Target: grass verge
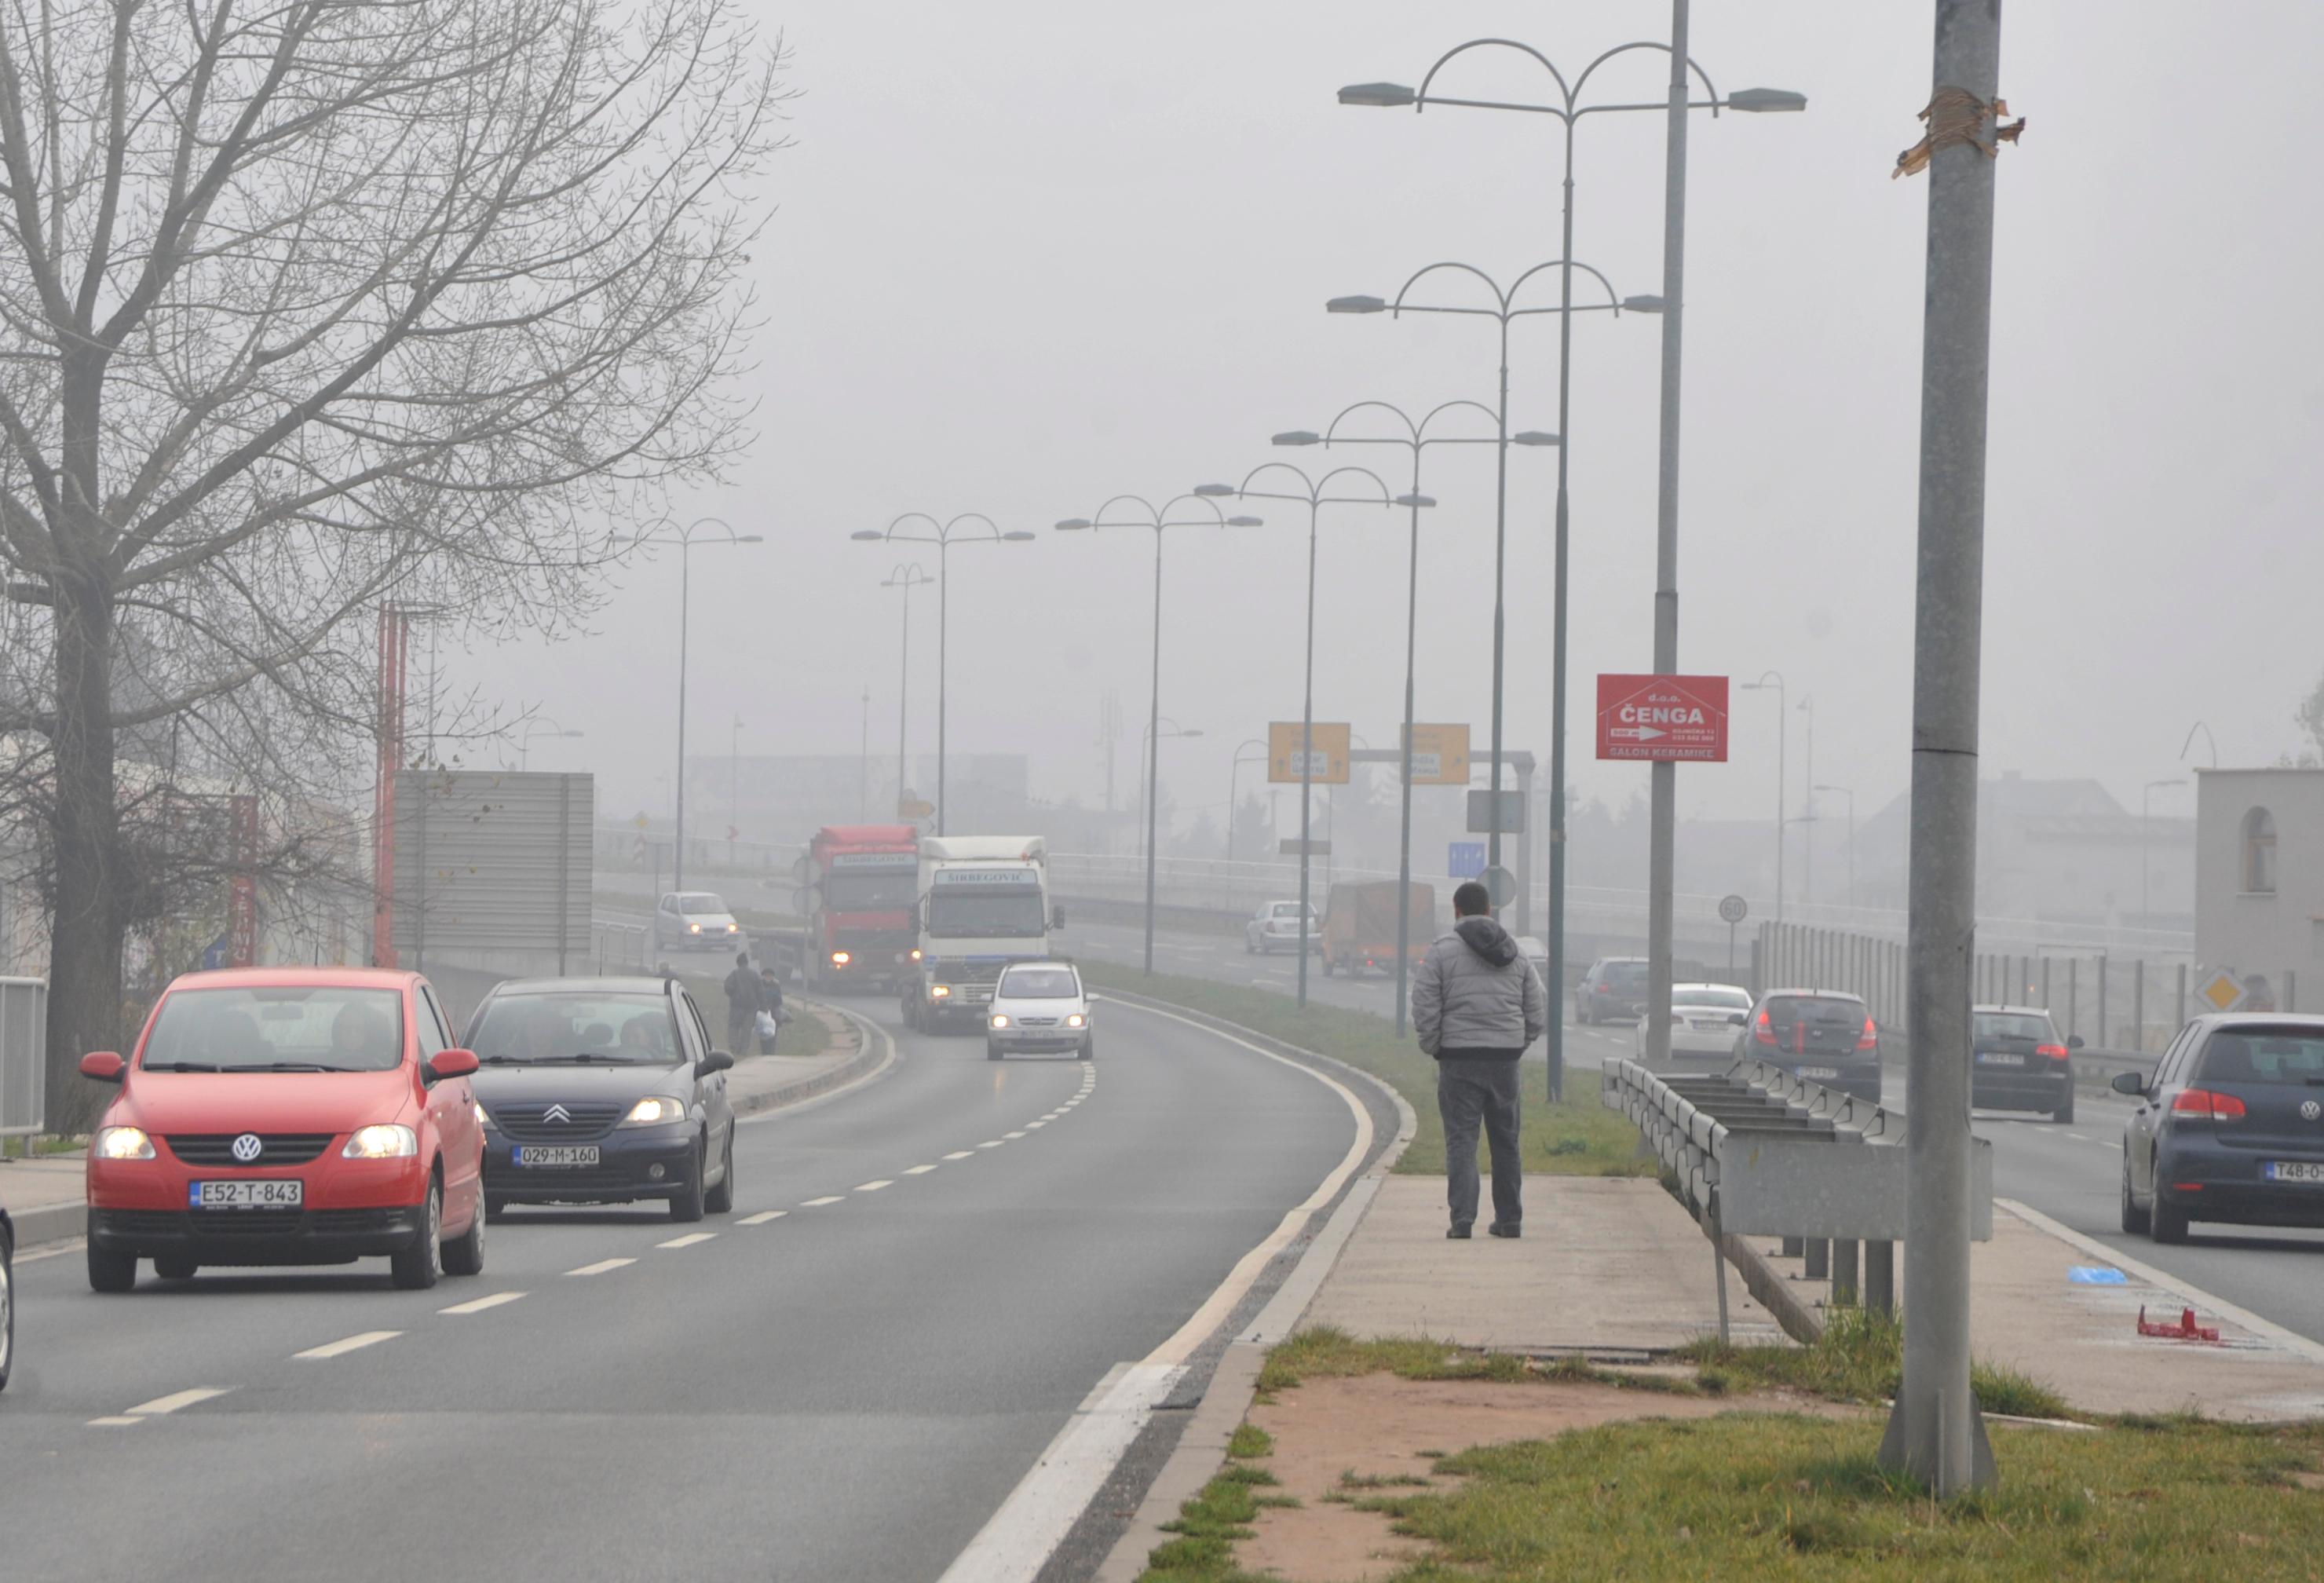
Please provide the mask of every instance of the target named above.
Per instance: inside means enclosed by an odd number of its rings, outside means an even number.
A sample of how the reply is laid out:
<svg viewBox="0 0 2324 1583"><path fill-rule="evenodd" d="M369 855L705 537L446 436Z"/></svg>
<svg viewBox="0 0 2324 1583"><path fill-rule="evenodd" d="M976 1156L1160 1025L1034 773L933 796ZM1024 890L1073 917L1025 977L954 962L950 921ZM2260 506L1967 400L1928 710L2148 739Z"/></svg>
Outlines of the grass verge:
<svg viewBox="0 0 2324 1583"><path fill-rule="evenodd" d="M1419 1124L1415 1138L1395 1168L1401 1174L1436 1175L1445 1171L1444 1141L1435 1099L1436 1064L1378 1014L1313 1004L1304 1009L1277 992L1175 975L1148 975L1110 963L1082 962L1084 976L1095 987L1143 995L1231 1021L1286 1042L1345 1060L1388 1082L1412 1105ZM1541 1099L1537 1088L1525 1097L1520 1139L1524 1167L1527 1173L1593 1176L1650 1176L1657 1170L1654 1160L1637 1155L1638 1133L1628 1121L1600 1105L1598 1073L1568 1069L1565 1098L1554 1106ZM1526 1077L1537 1084L1539 1069L1528 1068Z"/></svg>
<svg viewBox="0 0 2324 1583"><path fill-rule="evenodd" d="M1902 1375L1902 1325L1895 1318L1855 1309L1829 1310L1824 1331L1812 1347L1734 1347L1705 1338L1674 1352L1674 1359L1695 1364L1701 1386L1714 1393L1749 1388L1783 1387L1842 1401L1875 1402L1894 1398ZM1979 1403L1985 1412L2031 1418L2066 1419L2077 1416L2063 1399L2047 1386L2016 1371L1980 1363L1972 1365L1971 1384Z"/></svg>

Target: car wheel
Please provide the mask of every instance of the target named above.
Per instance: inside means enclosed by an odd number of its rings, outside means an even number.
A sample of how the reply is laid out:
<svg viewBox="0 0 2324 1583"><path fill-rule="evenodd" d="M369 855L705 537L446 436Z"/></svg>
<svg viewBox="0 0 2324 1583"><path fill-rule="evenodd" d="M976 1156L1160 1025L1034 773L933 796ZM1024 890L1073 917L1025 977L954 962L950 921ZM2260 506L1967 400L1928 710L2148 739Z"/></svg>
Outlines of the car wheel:
<svg viewBox="0 0 2324 1583"><path fill-rule="evenodd" d="M2070 1089L2057 1109L2052 1113L2052 1120L2056 1124L2070 1125L2075 1121L2075 1106L2073 1093Z"/></svg>
<svg viewBox="0 0 2324 1583"><path fill-rule="evenodd" d="M2169 1245L2181 1244L2187 1241L2190 1217L2184 1208L2172 1204L2164 1196L2158 1183L2150 1211L2150 1231L2153 1240L2159 1244Z"/></svg>
<svg viewBox="0 0 2324 1583"><path fill-rule="evenodd" d="M137 1260L134 1255L114 1250L99 1248L92 1243L87 1249L88 1279L92 1290L103 1293L125 1293L134 1290L136 1282Z"/></svg>
<svg viewBox="0 0 2324 1583"><path fill-rule="evenodd" d="M411 1245L391 1255L392 1274L395 1287L407 1290L427 1290L436 1285L443 1271L442 1217L442 1184L431 1176L427 1197L421 1208L421 1228Z"/></svg>
<svg viewBox="0 0 2324 1583"><path fill-rule="evenodd" d="M1575 1010L1575 1019L1577 1025L1591 1025L1594 1020L1585 1008L1577 1003Z"/></svg>
<svg viewBox="0 0 2324 1583"><path fill-rule="evenodd" d="M1085 1061L1093 1060L1094 1050L1093 1034L1085 1037L1077 1052L1077 1059Z"/></svg>
<svg viewBox="0 0 2324 1583"><path fill-rule="evenodd" d="M463 1236L443 1245L442 1263L446 1273L459 1276L475 1276L482 1273L484 1266L485 1228L488 1217L485 1204L480 1196L468 1228Z"/></svg>
<svg viewBox="0 0 2324 1583"><path fill-rule="evenodd" d="M2120 1199L2120 1226L2123 1232L2133 1235L2148 1235L2150 1228L2150 1212L2135 1205L2132 1190L2126 1153L2122 1168Z"/></svg>
<svg viewBox="0 0 2324 1583"><path fill-rule="evenodd" d="M706 1210L706 1191L703 1178L706 1164L706 1143L698 1141L689 1180L669 1200L672 1219L687 1224L703 1219Z"/></svg>
<svg viewBox="0 0 2324 1583"><path fill-rule="evenodd" d="M1258 947L1247 933L1245 943L1246 954L1257 954Z"/></svg>
<svg viewBox="0 0 2324 1583"><path fill-rule="evenodd" d="M163 1279L180 1281L191 1279L198 1272L198 1264L193 1258L182 1255L158 1256L153 1260L156 1275Z"/></svg>
<svg viewBox="0 0 2324 1583"><path fill-rule="evenodd" d="M998 1061L1003 1059L1003 1053L997 1043L988 1039L986 1050L986 1057L988 1060Z"/></svg>
<svg viewBox="0 0 2324 1583"><path fill-rule="evenodd" d="M733 1135L731 1128L723 1152L722 1171L719 1183L706 1193L706 1208L710 1213L729 1214L734 1207L734 1173Z"/></svg>

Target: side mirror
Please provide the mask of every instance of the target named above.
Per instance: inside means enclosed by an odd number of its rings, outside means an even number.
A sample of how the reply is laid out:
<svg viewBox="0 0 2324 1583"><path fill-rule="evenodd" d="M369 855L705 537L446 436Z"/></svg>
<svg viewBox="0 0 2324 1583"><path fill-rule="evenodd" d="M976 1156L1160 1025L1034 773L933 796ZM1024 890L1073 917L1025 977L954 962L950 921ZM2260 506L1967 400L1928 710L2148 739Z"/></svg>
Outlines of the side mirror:
<svg viewBox="0 0 2324 1583"><path fill-rule="evenodd" d="M2115 1091L2132 1097L2143 1097L2147 1093L2146 1081L2143 1075L2135 1071L2126 1071L2116 1075L2111 1080L2110 1086Z"/></svg>
<svg viewBox="0 0 2324 1583"><path fill-rule="evenodd" d="M1062 905L1055 905L1051 912L1050 926L1054 929L1064 929L1066 924L1066 914Z"/></svg>
<svg viewBox="0 0 2324 1583"><path fill-rule="evenodd" d="M479 1059L472 1050L452 1048L441 1051L429 1060L424 1069L426 1081L430 1083L474 1074L479 1068Z"/></svg>
<svg viewBox="0 0 2324 1583"><path fill-rule="evenodd" d="M2072 1034L2068 1037L2066 1043L2068 1050L2080 1050L2085 1048L2085 1041L2080 1034Z"/></svg>
<svg viewBox="0 0 2324 1583"><path fill-rule="evenodd" d="M124 1060L117 1051L101 1051L86 1053L78 1066L81 1075L95 1081L117 1084L124 1081L126 1067Z"/></svg>
<svg viewBox="0 0 2324 1583"><path fill-rule="evenodd" d="M1085 993L1084 997L1085 1004L1095 1004L1101 1001L1102 996L1094 993Z"/></svg>
<svg viewBox="0 0 2324 1583"><path fill-rule="evenodd" d="M727 1051L714 1050L696 1064L696 1077L706 1077L732 1069L735 1063L733 1056Z"/></svg>

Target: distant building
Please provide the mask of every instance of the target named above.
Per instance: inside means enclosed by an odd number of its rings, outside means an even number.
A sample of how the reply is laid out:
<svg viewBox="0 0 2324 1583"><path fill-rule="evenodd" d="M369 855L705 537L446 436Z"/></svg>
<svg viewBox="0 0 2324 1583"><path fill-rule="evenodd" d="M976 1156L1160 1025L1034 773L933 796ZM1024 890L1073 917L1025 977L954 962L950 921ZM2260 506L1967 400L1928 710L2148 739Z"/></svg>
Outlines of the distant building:
<svg viewBox="0 0 2324 1583"><path fill-rule="evenodd" d="M2319 961L2319 941L2324 941L2324 769L2263 768L2198 771L2196 951L2200 963L2238 973L2267 1004L2281 1004L2286 995L2322 1004L2324 961Z"/></svg>

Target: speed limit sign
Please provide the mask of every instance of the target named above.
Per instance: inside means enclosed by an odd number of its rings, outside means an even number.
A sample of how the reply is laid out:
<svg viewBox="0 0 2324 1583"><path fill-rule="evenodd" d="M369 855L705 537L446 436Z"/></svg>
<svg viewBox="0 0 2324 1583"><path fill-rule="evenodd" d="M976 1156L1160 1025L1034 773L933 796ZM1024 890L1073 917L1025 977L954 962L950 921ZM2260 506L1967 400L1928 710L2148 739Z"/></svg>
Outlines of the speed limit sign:
<svg viewBox="0 0 2324 1583"><path fill-rule="evenodd" d="M1718 915L1721 921L1731 925L1739 924L1748 914L1748 902L1741 894L1730 893L1722 898L1718 905Z"/></svg>

